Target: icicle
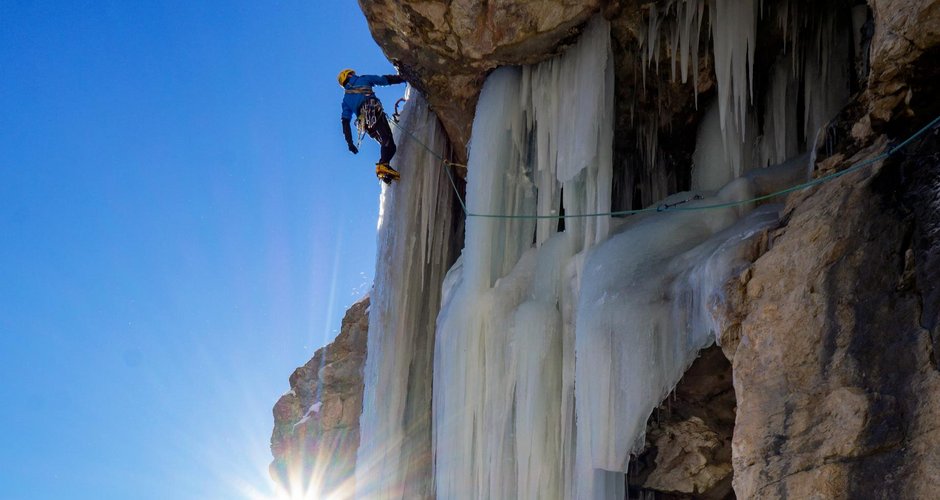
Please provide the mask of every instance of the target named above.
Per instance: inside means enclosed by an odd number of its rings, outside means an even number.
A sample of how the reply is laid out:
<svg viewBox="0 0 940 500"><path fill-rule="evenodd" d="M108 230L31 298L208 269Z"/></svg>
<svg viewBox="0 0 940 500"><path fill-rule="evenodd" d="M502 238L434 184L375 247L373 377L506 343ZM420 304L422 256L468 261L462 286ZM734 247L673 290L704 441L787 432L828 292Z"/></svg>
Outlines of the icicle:
<svg viewBox="0 0 940 500"><path fill-rule="evenodd" d="M659 28L661 24L661 20L658 14L658 10L656 4L652 2L649 9L649 27L646 34L647 46L646 62L658 62L659 42L660 37Z"/></svg>
<svg viewBox="0 0 940 500"><path fill-rule="evenodd" d="M752 87L753 75L753 61L756 38L756 18L753 0L713 0L709 3L710 9L709 16L713 41L713 51L715 58L716 85L718 92L720 121L722 130L727 130L730 120L737 120L741 141L745 141L747 107Z"/></svg>
<svg viewBox="0 0 940 500"><path fill-rule="evenodd" d="M693 39L690 40L690 44L692 49L690 63L694 65L695 71L695 78L693 82L693 86L695 98L696 108L698 104L697 95L698 83L700 76L698 58L699 60L699 43L701 32L701 26L704 16L704 10L705 6L704 1L697 2L696 27Z"/></svg>
<svg viewBox="0 0 940 500"><path fill-rule="evenodd" d="M799 85L798 79L785 59L781 58L774 65L771 70L771 80L765 97L763 131L759 147L759 166L779 163L798 154L800 139L798 124L797 107L793 105L798 101Z"/></svg>
<svg viewBox="0 0 940 500"><path fill-rule="evenodd" d="M648 53L649 44L655 43L653 38L651 37L649 27L641 24L638 28L638 49L640 56L641 82L641 88L645 93L646 87L646 70L650 60Z"/></svg>
<svg viewBox="0 0 940 500"><path fill-rule="evenodd" d="M680 57L679 55L680 45L679 41L681 28L673 28L671 36L670 50L671 68L671 80L674 82L678 80L677 64Z"/></svg>
<svg viewBox="0 0 940 500"><path fill-rule="evenodd" d="M680 27L676 30L679 34L679 38L677 46L681 79L683 83L687 82L688 72L688 66L690 63L690 52L689 48L692 41L690 40L691 28L694 19L689 12L693 7L686 2L679 2L677 5L677 20ZM695 40L696 45L699 40Z"/></svg>
<svg viewBox="0 0 940 500"><path fill-rule="evenodd" d="M749 123L749 102L753 100L753 62L756 39L756 18L754 0L710 0L708 4L714 54L720 121L726 155L733 159L733 172L738 175L745 170L741 163L744 155L736 153L739 149L753 147L748 142L755 132ZM658 63L659 47L663 38L668 39L672 80L676 81L681 76L682 83L688 81L689 65L694 65L693 93L696 107L698 106L699 46L701 24L705 14L706 0L669 0L661 13L653 3L649 8L649 19L645 32L640 35L642 69L644 89L646 65ZM656 134L659 128L652 123L642 123L638 128L640 135L639 149L645 159L646 172L657 172L658 145Z"/></svg>
<svg viewBox="0 0 940 500"><path fill-rule="evenodd" d="M654 3L649 5L648 23L640 34L641 60L644 81L646 66L654 63L658 66L661 48L664 39L668 40L668 50L671 58L670 65L672 81L688 82L689 66L694 65L697 80L698 48L701 21L704 15L705 0L668 0L661 12Z"/></svg>
<svg viewBox="0 0 940 500"><path fill-rule="evenodd" d="M848 63L851 49L850 44L851 38L848 32L850 25L841 18L837 24L835 14L827 14L813 34L811 45L814 49L806 56L804 76L804 139L808 142L812 142L818 130L837 114L849 97L849 83L851 76L851 70Z"/></svg>

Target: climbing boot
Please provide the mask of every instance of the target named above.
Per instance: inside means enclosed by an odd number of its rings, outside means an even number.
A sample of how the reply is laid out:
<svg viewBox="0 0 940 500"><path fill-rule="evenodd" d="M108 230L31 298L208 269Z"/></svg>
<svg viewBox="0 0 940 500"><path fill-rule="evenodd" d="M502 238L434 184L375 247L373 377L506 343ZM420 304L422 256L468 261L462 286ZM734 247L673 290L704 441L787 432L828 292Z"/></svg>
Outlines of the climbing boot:
<svg viewBox="0 0 940 500"><path fill-rule="evenodd" d="M381 180L387 184L390 184L393 180L397 180L401 177L398 171L390 167L388 163L376 163L376 176Z"/></svg>

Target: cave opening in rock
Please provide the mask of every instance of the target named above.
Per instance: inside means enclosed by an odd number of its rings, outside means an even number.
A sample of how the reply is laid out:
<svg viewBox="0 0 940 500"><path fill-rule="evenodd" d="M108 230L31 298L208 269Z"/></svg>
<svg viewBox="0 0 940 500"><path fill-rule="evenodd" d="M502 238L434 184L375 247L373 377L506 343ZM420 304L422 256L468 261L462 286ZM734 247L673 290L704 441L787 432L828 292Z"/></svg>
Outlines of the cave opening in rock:
<svg viewBox="0 0 940 500"><path fill-rule="evenodd" d="M732 367L719 347L713 346L702 351L700 356L685 373L675 389L661 406L656 409L647 422L646 441L643 452L631 458L628 476L628 499L663 500L698 498L719 500L735 498L732 488L731 441L735 419L735 395L732 380Z"/></svg>

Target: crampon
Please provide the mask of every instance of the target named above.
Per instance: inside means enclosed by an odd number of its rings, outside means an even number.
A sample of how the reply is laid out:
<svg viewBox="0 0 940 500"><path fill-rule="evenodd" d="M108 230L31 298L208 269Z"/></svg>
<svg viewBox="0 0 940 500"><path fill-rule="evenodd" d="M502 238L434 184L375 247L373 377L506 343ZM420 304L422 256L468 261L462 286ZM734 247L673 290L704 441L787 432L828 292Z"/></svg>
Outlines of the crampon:
<svg viewBox="0 0 940 500"><path fill-rule="evenodd" d="M376 163L376 176L381 180L387 184L391 184L393 180L400 180L400 175L398 171L392 168L386 163Z"/></svg>

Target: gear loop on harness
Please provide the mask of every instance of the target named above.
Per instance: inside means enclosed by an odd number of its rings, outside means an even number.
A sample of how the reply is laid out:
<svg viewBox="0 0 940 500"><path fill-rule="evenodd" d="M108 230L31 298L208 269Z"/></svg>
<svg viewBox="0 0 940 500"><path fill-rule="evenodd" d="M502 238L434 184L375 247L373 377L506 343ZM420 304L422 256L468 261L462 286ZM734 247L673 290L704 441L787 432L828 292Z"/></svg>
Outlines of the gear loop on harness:
<svg viewBox="0 0 940 500"><path fill-rule="evenodd" d="M358 144L361 144L362 139L366 133L368 133L375 128L379 118L384 112L381 102L373 96L369 96L362 104L359 111L357 120Z"/></svg>

